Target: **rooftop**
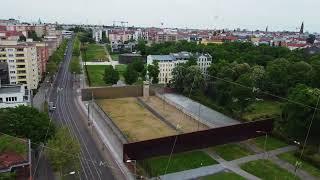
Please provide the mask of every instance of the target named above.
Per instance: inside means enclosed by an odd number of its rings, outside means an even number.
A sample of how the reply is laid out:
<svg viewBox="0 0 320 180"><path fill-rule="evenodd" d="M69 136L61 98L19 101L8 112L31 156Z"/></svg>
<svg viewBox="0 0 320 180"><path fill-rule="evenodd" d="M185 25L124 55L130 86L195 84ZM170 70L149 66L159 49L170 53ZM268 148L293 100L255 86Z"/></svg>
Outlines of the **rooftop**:
<svg viewBox="0 0 320 180"><path fill-rule="evenodd" d="M16 93L21 92L21 86L23 85L1 85L0 90L0 94L9 93Z"/></svg>

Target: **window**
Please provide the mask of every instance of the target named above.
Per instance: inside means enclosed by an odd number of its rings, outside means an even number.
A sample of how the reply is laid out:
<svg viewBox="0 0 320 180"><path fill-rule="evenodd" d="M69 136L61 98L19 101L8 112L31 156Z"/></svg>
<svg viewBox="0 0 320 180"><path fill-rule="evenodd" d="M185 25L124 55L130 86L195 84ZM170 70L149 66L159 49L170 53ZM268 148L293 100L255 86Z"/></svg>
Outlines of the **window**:
<svg viewBox="0 0 320 180"><path fill-rule="evenodd" d="M0 103L3 103L3 98L0 98Z"/></svg>

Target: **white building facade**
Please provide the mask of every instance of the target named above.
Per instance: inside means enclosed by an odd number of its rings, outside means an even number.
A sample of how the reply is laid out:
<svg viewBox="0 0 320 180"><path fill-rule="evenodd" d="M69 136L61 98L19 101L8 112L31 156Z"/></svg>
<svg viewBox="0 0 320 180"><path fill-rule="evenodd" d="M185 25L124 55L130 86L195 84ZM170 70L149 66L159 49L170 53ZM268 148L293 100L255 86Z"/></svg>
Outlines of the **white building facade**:
<svg viewBox="0 0 320 180"><path fill-rule="evenodd" d="M196 58L197 60L197 64L202 72L205 76L208 72L208 69L210 66L212 62L212 56L208 54L197 54L193 55L192 53L186 52L182 52L178 53L173 53L169 55L151 55L147 56L147 64L153 64L154 61L157 61L159 66L159 71L160 71L158 76L159 80L159 83L162 84L170 83L171 79L173 78L172 73L173 69L179 64L189 62L187 61L191 58Z"/></svg>
<svg viewBox="0 0 320 180"><path fill-rule="evenodd" d="M20 105L26 105L24 106L30 105L30 91L26 89L26 85L0 85L0 108L15 107L16 107Z"/></svg>

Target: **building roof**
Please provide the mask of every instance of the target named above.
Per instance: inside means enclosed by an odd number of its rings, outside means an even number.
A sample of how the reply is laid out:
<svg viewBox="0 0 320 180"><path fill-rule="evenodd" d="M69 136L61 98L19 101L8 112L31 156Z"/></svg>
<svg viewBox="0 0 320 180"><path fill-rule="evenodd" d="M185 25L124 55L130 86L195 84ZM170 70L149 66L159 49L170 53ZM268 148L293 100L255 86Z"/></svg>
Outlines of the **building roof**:
<svg viewBox="0 0 320 180"><path fill-rule="evenodd" d="M11 93L16 93L21 92L21 85L1 85L0 90L0 94Z"/></svg>
<svg viewBox="0 0 320 180"><path fill-rule="evenodd" d="M149 55L151 56L153 60L164 61L173 61L176 59L171 55Z"/></svg>

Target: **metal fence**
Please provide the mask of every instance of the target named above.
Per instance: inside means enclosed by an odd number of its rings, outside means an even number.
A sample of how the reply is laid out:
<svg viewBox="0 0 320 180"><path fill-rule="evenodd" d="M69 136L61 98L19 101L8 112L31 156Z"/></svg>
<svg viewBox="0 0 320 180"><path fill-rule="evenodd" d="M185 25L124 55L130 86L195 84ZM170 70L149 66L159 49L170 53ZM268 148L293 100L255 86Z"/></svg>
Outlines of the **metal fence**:
<svg viewBox="0 0 320 180"><path fill-rule="evenodd" d="M123 145L123 151L124 163L129 159L134 160L141 160L152 157L156 156L165 155L169 155L171 152L176 153L205 148L217 145L241 141L253 138L264 135L266 133L271 133L273 126L273 119L269 119L265 120L258 121L239 124L217 128L201 131L160 138L132 143L128 143Z"/></svg>

